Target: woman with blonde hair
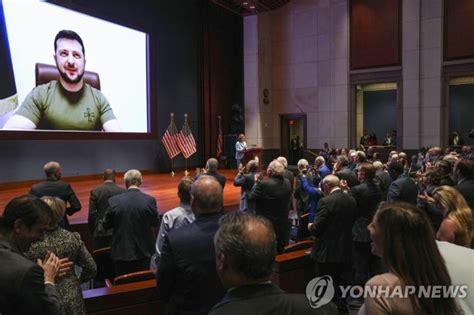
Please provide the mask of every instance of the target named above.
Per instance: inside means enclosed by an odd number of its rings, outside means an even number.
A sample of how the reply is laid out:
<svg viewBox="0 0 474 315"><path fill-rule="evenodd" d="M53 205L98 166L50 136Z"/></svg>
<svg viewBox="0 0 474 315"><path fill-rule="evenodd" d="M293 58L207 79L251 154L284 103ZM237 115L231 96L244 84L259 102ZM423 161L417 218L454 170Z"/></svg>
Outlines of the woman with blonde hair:
<svg viewBox="0 0 474 315"><path fill-rule="evenodd" d="M86 314L86 312L81 289L80 284L93 278L96 273L96 265L91 255L86 248L80 236L77 232L71 232L59 227L59 223L62 219L64 215L66 207L65 203L61 198L45 196L41 198L53 209L50 219L50 224L43 240L33 243L26 255L30 260L37 261L38 258L44 257L49 252L53 252L60 258L67 258L76 265L82 268L79 278L73 268L63 277L57 283L58 292L64 308L65 314Z"/></svg>
<svg viewBox="0 0 474 315"><path fill-rule="evenodd" d="M473 236L473 219L471 210L463 196L455 188L445 185L435 189L433 193L433 197L435 205L443 214L444 218L436 234L436 238L441 241L445 241L469 248L472 246Z"/></svg>
<svg viewBox="0 0 474 315"><path fill-rule="evenodd" d="M420 293L421 289L433 286L449 287L452 283L447 268L436 243L433 230L427 216L424 211L410 204L398 202L392 203L382 203L368 227L372 241L372 253L382 258L388 272L371 278L365 285L365 289L381 289L375 294L366 294L364 304L359 311L359 315L399 314L410 315L428 314L433 315L452 315L460 313L453 297L434 298ZM401 294L392 294L398 291L407 292L410 288L415 288L415 292Z"/></svg>

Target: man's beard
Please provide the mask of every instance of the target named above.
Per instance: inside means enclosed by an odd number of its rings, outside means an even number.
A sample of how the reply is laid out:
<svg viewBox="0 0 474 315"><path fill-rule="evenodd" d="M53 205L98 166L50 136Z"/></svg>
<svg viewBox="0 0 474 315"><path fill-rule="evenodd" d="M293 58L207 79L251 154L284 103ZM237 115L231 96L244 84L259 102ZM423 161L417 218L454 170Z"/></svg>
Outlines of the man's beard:
<svg viewBox="0 0 474 315"><path fill-rule="evenodd" d="M67 71L59 71L60 74L62 79L67 83L74 84L78 83L82 80L84 73L84 71L81 72L83 73L78 74L76 78L74 79L69 78L69 77L66 72Z"/></svg>

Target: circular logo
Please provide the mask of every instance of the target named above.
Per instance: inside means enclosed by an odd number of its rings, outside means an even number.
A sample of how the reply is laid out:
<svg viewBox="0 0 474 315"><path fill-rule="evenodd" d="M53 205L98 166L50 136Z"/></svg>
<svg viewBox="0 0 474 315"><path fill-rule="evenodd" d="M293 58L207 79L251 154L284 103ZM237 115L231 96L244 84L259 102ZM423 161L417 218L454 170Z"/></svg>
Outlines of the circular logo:
<svg viewBox="0 0 474 315"><path fill-rule="evenodd" d="M332 277L327 275L321 277L317 277L313 279L307 284L306 289L306 295L312 308L318 308L329 303L334 296L334 287Z"/></svg>

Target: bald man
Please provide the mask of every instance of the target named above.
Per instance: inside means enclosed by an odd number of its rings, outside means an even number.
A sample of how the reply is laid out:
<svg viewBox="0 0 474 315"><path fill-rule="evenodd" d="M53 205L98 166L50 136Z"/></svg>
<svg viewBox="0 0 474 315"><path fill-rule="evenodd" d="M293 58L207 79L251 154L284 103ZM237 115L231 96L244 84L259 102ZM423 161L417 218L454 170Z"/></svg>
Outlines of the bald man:
<svg viewBox="0 0 474 315"><path fill-rule="evenodd" d="M195 222L172 231L164 239L160 263L157 274L157 287L160 299L168 303L168 314L207 314L213 305L220 301L225 292L220 282L216 271L215 256L213 237L219 226L218 222L222 215L223 201L223 188L213 176L201 175L193 184L191 190L191 208L195 216Z"/></svg>
<svg viewBox="0 0 474 315"><path fill-rule="evenodd" d="M271 223L263 217L240 212L230 212L221 221L221 225L214 239L215 246L217 271L223 284L228 290L223 299L211 310L210 315L270 314L274 315L283 314L338 314L333 304L328 304L316 309L311 308L309 301L303 294L287 294L270 282L272 270L277 251L276 237Z"/></svg>

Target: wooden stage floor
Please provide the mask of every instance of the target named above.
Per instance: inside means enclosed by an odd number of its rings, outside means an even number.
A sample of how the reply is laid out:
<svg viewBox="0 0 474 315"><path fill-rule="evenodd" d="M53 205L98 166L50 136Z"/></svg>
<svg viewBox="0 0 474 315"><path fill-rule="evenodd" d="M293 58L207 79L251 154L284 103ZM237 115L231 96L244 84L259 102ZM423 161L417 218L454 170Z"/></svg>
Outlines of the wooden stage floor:
<svg viewBox="0 0 474 315"><path fill-rule="evenodd" d="M143 183L141 189L144 192L156 198L158 209L161 214L175 207L180 203L177 194L177 189L178 183L184 174L180 172L173 177L170 174L154 173L145 172L143 176ZM69 183L72 187L81 203L82 207L81 211L68 218L71 224L80 224L87 223L90 190L94 187L102 184L101 175L92 175L79 178L63 178L63 180ZM28 193L32 184L42 180L35 181L30 181L0 184L0 212L3 213L6 204L15 197ZM227 180L224 190L224 207L238 206L240 198L240 187L233 187L233 180L236 174L236 170L232 169L225 169L218 172L225 176ZM124 186L123 176L117 177L117 184Z"/></svg>

